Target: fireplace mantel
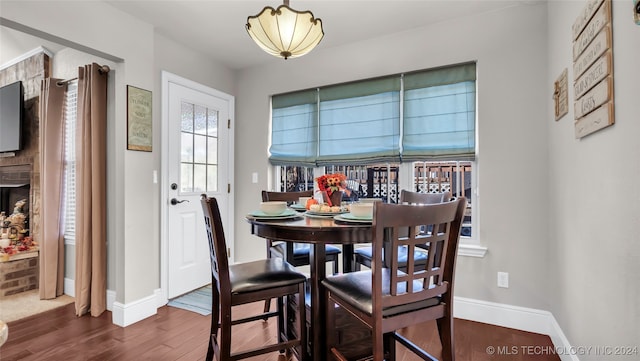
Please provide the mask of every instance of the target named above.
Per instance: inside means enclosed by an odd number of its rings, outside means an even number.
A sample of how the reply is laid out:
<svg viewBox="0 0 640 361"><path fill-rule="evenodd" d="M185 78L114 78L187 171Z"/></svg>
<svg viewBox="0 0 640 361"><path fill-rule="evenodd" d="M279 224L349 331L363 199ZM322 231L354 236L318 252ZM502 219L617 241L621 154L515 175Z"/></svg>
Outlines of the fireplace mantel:
<svg viewBox="0 0 640 361"><path fill-rule="evenodd" d="M32 183L31 182L31 177L32 169L31 164L24 164L20 165L10 165L0 166L0 187L17 187Z"/></svg>

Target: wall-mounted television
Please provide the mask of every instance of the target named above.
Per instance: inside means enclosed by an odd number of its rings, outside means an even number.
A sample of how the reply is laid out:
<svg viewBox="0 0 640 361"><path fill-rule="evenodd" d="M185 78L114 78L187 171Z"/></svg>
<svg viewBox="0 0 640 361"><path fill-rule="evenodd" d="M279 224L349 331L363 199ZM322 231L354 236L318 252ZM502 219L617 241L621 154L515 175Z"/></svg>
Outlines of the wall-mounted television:
<svg viewBox="0 0 640 361"><path fill-rule="evenodd" d="M21 80L0 88L0 153L18 151L22 149L23 135L24 97L24 92Z"/></svg>

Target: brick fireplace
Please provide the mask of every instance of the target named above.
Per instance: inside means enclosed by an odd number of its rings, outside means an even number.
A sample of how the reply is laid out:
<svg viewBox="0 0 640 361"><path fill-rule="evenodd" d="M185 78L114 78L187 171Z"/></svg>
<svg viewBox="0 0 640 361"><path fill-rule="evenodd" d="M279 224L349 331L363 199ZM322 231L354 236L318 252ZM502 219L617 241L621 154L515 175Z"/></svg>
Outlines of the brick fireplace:
<svg viewBox="0 0 640 361"><path fill-rule="evenodd" d="M49 76L51 68L49 56L43 51L35 51L23 60L0 70L0 87L19 80L23 82L24 92L23 149L12 154L0 153L0 211L4 211L7 216L13 213L13 209L16 202L22 199L27 199L27 203L23 209L28 221L26 226L29 230L29 234L36 242L40 242L40 161L39 138L39 100L41 81ZM38 250L15 254L0 261L0 298L17 293L38 288L39 262Z"/></svg>

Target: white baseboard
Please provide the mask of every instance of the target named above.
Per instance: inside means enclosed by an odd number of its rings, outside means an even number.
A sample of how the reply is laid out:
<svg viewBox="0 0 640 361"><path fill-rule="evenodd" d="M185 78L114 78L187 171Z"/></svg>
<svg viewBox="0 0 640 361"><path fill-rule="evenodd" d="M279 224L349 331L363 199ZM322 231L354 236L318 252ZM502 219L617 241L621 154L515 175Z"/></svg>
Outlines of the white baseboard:
<svg viewBox="0 0 640 361"><path fill-rule="evenodd" d="M167 302L166 298L161 289L156 289L152 295L140 300L135 301L125 305L116 301L116 292L113 290L106 290L106 309L112 312L112 322L117 325L124 327L156 314L159 307L164 306ZM75 279L64 278L64 294L75 298Z"/></svg>
<svg viewBox="0 0 640 361"><path fill-rule="evenodd" d="M75 280L67 278L64 278L63 292L67 295L73 297L75 297Z"/></svg>
<svg viewBox="0 0 640 361"><path fill-rule="evenodd" d="M161 290L155 290L153 295L125 304L113 301L112 312L112 322L118 326L125 327L149 317L155 315L157 312L158 304L160 303L159 299L161 298Z"/></svg>
<svg viewBox="0 0 640 361"><path fill-rule="evenodd" d="M559 348L561 347L565 350L572 350L571 346L568 340L564 334L560 326L554 317L552 315L552 331L548 334L550 337L554 345ZM562 361L580 361L577 355L570 352L564 352L560 357Z"/></svg>
<svg viewBox="0 0 640 361"><path fill-rule="evenodd" d="M572 350L571 345L553 315L548 311L541 310L460 297L454 297L454 317L479 322L531 332L548 335L562 361L580 361L576 354L564 351ZM127 304L123 304L115 301L116 291L107 290L107 309L112 311L112 320L114 324L125 327L156 314L159 307L163 306L167 303L166 296L161 289L156 289L153 295L144 298ZM73 297L74 291L74 280L65 279L65 293Z"/></svg>
<svg viewBox="0 0 640 361"><path fill-rule="evenodd" d="M107 290L106 293L106 306L107 310L112 311L113 311L113 307L116 299L116 292L112 290Z"/></svg>
<svg viewBox="0 0 640 361"><path fill-rule="evenodd" d="M565 352L565 350L571 350L571 346L554 317L551 313L547 311L516 306L460 297L454 297L454 317L464 319L510 328L547 335L550 337L555 349L562 361L579 361L578 357L570 352Z"/></svg>

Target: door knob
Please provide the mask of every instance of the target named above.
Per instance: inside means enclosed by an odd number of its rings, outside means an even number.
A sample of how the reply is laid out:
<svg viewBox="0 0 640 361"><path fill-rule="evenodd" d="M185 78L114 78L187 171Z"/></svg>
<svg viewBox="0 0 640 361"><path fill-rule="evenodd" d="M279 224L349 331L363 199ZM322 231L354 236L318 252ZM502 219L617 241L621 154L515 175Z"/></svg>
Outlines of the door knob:
<svg viewBox="0 0 640 361"><path fill-rule="evenodd" d="M171 205L174 205L185 202L189 202L189 200L177 200L176 198L172 198L170 201Z"/></svg>

